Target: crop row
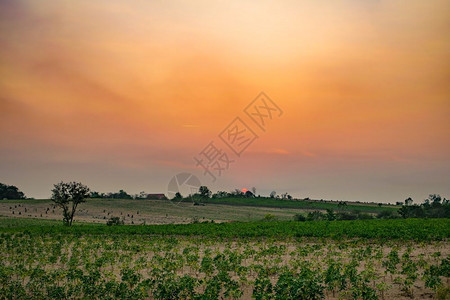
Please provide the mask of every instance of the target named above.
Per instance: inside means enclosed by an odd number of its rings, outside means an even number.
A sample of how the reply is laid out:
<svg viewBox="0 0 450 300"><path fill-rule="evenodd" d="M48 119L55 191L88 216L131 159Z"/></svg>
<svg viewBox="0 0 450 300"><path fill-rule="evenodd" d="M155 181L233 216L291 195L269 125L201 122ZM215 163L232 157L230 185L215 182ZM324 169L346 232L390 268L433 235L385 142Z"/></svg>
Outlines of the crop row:
<svg viewBox="0 0 450 300"><path fill-rule="evenodd" d="M450 270L449 243L445 241L424 242L402 241L369 241L365 239L341 240L293 238L285 240L261 238L244 238L224 239L219 243L214 238L196 237L173 237L137 235L100 235L17 233L1 233L0 238L0 249L2 256L0 267L0 296L5 299L59 299L63 298L142 299L237 299L241 298L270 299L310 299L333 298L364 299L393 298L403 295L414 297L432 296L445 289L449 282Z"/></svg>
<svg viewBox="0 0 450 300"><path fill-rule="evenodd" d="M442 240L450 237L450 219L400 219L398 220L366 220L342 221L296 222L292 221L280 222L223 223L219 224L211 223L168 225L124 226L109 227L98 225L82 225L70 227L58 226L31 226L0 227L0 232L59 233L82 234L145 234L171 236L171 235L217 237L320 237L340 239L345 238L361 238L427 240Z"/></svg>

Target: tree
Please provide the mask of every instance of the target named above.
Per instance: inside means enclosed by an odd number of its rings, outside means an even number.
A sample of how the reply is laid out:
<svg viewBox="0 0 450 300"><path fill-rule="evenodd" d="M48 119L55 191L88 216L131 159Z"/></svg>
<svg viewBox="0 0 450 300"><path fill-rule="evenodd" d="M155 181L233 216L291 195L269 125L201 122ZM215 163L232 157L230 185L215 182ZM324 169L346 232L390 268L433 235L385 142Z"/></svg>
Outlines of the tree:
<svg viewBox="0 0 450 300"><path fill-rule="evenodd" d="M211 198L223 198L230 197L230 194L227 192L223 191L219 191L211 196L213 197Z"/></svg>
<svg viewBox="0 0 450 300"><path fill-rule="evenodd" d="M16 186L3 184L4 183L0 183L0 199L25 199L25 197L24 193L19 190Z"/></svg>
<svg viewBox="0 0 450 300"><path fill-rule="evenodd" d="M276 194L276 191L272 191L270 194L270 198L275 198Z"/></svg>
<svg viewBox="0 0 450 300"><path fill-rule="evenodd" d="M61 182L54 185L54 189L52 191L52 200L55 204L63 209L63 221L64 225L71 226L73 221L77 206L81 203L85 202L87 197L91 194L89 188L81 183L77 182Z"/></svg>
<svg viewBox="0 0 450 300"><path fill-rule="evenodd" d="M338 208L346 208L347 207L347 203L344 201L339 201L338 206Z"/></svg>
<svg viewBox="0 0 450 300"><path fill-rule="evenodd" d="M405 205L408 206L412 205L413 201L414 200L410 197L405 200Z"/></svg>
<svg viewBox="0 0 450 300"><path fill-rule="evenodd" d="M199 191L200 195L205 198L210 198L212 193L207 186L200 186Z"/></svg>
<svg viewBox="0 0 450 300"><path fill-rule="evenodd" d="M430 194L428 198L430 202L433 207L439 207L441 205L441 201L442 199L440 195L436 194Z"/></svg>
<svg viewBox="0 0 450 300"><path fill-rule="evenodd" d="M96 191L93 191L91 192L89 197L92 198L103 198L102 194L100 194L100 193Z"/></svg>
<svg viewBox="0 0 450 300"><path fill-rule="evenodd" d="M146 199L148 194L144 191L142 191L133 198L137 199Z"/></svg>
<svg viewBox="0 0 450 300"><path fill-rule="evenodd" d="M112 198L119 199L132 199L133 197L127 193L127 192L122 189L117 193L114 193Z"/></svg>

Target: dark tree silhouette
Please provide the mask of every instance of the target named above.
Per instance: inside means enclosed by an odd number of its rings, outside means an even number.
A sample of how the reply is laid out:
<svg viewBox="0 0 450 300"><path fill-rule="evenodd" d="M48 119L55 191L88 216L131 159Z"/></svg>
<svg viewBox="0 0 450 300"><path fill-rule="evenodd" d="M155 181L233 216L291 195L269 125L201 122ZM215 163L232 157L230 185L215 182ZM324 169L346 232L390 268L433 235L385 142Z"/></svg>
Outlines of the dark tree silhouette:
<svg viewBox="0 0 450 300"><path fill-rule="evenodd" d="M64 225L71 226L73 221L77 206L81 203L85 202L87 197L91 194L89 188L81 183L77 182L69 182L67 183L61 182L54 185L54 189L52 191L52 200L55 204L63 209L63 221Z"/></svg>
<svg viewBox="0 0 450 300"><path fill-rule="evenodd" d="M210 198L212 193L207 186L200 186L199 191L200 195L205 198Z"/></svg>
<svg viewBox="0 0 450 300"><path fill-rule="evenodd" d="M24 193L19 190L16 186L3 184L4 183L0 183L0 199L25 199L25 197Z"/></svg>

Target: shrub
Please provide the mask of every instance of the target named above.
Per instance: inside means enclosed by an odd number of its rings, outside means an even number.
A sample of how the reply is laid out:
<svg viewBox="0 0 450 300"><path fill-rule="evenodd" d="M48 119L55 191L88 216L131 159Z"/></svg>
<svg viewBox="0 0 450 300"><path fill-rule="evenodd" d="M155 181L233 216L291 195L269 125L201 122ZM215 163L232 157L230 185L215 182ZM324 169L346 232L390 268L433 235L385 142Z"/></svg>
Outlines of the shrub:
<svg viewBox="0 0 450 300"><path fill-rule="evenodd" d="M308 221L316 221L325 220L326 218L325 214L319 211L308 212L306 219Z"/></svg>
<svg viewBox="0 0 450 300"><path fill-rule="evenodd" d="M263 221L274 221L276 218L274 215L270 214L266 214L262 220Z"/></svg>
<svg viewBox="0 0 450 300"><path fill-rule="evenodd" d="M390 211L385 210L387 211L382 211L378 213L376 217L379 219L394 219L399 218L398 212Z"/></svg>
<svg viewBox="0 0 450 300"><path fill-rule="evenodd" d="M293 218L294 218L295 221L299 221L302 222L306 221L306 217L304 215L300 214L295 214Z"/></svg>
<svg viewBox="0 0 450 300"><path fill-rule="evenodd" d="M353 214L354 213L342 212L337 215L338 220L355 220L357 219L357 215Z"/></svg>
<svg viewBox="0 0 450 300"><path fill-rule="evenodd" d="M107 226L120 225L124 225L124 221L122 220L118 217L112 217L110 218L109 218L106 224Z"/></svg>

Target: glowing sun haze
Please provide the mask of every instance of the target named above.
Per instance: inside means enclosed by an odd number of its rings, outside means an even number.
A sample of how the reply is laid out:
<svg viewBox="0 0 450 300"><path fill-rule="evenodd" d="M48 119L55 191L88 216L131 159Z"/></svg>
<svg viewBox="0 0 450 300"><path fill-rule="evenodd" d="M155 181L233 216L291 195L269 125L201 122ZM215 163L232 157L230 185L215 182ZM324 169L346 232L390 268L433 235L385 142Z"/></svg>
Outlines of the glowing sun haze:
<svg viewBox="0 0 450 300"><path fill-rule="evenodd" d="M0 182L17 185L29 197L48 197L53 184L61 180L77 180L100 192L123 190L130 192L166 193L169 179L179 172L191 172L214 191L256 187L257 194L281 193L288 192L295 197L390 202L401 201L410 196L419 202L431 192L449 198L450 191L450 1L376 1L130 1L0 0ZM263 90L285 113L269 124L266 132L258 131L259 137L214 183L195 164L193 158L229 124Z"/></svg>

